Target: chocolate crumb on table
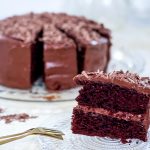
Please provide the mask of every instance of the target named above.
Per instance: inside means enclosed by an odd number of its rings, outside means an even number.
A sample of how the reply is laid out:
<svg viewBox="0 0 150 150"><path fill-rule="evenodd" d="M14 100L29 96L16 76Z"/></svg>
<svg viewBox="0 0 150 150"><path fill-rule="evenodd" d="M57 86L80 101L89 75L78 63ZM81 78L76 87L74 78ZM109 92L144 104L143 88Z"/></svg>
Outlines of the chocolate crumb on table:
<svg viewBox="0 0 150 150"><path fill-rule="evenodd" d="M0 113L3 113L4 111L4 109L2 108L0 108Z"/></svg>
<svg viewBox="0 0 150 150"><path fill-rule="evenodd" d="M43 96L43 98L49 101L56 100L54 99L59 98L59 96L53 95L45 95L47 96Z"/></svg>
<svg viewBox="0 0 150 150"><path fill-rule="evenodd" d="M10 123L14 121L24 122L29 119L37 118L37 116L29 116L29 115L25 113L22 113L18 114L13 114L0 116L0 121L3 120L4 120L6 124Z"/></svg>

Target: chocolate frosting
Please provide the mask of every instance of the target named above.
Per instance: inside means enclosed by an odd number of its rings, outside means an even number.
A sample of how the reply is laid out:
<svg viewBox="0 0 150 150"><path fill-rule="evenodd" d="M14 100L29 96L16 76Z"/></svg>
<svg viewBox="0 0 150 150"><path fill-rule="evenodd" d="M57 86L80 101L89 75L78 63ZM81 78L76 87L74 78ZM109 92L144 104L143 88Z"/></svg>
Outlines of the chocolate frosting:
<svg viewBox="0 0 150 150"><path fill-rule="evenodd" d="M48 47L51 47L53 49L61 49L65 47L65 48L74 47L75 49L75 45L73 41L73 40L67 37L66 34L65 34L60 31L54 26L49 24L45 24L44 26L44 30L42 42L43 40L45 44L45 50L47 46Z"/></svg>
<svg viewBox="0 0 150 150"><path fill-rule="evenodd" d="M150 94L150 78L148 77L141 77L138 75L134 73L130 73L129 71L125 72L121 71L115 71L111 73L104 73L103 71L91 72L87 72L83 71L82 74L80 74L74 77L74 81L79 85L84 85L90 82L97 82L95 83L101 82L106 83L110 83L118 85L122 87L127 87L125 88L133 89L141 93L148 94Z"/></svg>
<svg viewBox="0 0 150 150"><path fill-rule="evenodd" d="M116 112L112 112L106 109L100 108L94 108L87 106L86 106L79 105L75 107L78 109L81 109L82 110L86 113L90 112L99 114L109 116L114 118L121 119L128 121L143 121L145 116L145 114L138 114L138 115L127 112L122 112L120 111Z"/></svg>
<svg viewBox="0 0 150 150"><path fill-rule="evenodd" d="M32 87L31 86L30 75L30 59L31 55L30 44L25 44L21 41L12 39L5 36L0 36L0 84L10 87L23 89Z"/></svg>
<svg viewBox="0 0 150 150"><path fill-rule="evenodd" d="M99 34L91 28L90 27L86 25L86 23L79 20L76 21L72 20L67 20L69 21L62 24L57 24L57 27L62 30L66 33L71 37L75 39L77 43L85 46L88 45L96 45L101 44L100 39L101 39L101 35ZM106 43L108 42L106 39Z"/></svg>
<svg viewBox="0 0 150 150"><path fill-rule="evenodd" d="M37 36L37 35L42 29L39 22L34 20L35 19L32 19L33 14L29 14L27 15L20 17L22 16L16 16L0 21L0 34L11 38L25 42L25 43L34 42Z"/></svg>
<svg viewBox="0 0 150 150"><path fill-rule="evenodd" d="M103 37L107 37L105 41L105 44L109 42L110 35L110 31L109 30L105 28L103 24L99 24L91 20L85 19L87 18L81 17L73 16L62 13L57 13L59 14L53 13L45 13L47 12L39 14L31 13L20 16L16 16L10 17L0 21L0 34L5 36L24 41L25 42L34 42L36 38L38 33L42 30L44 30L44 34L43 39L45 41L52 43L58 42L58 45L62 46L62 42L63 43L67 44L64 46L68 46L71 42L71 44L74 42L59 30L55 27L59 27L62 30L69 31L70 34L75 36L77 41L82 44L85 45L89 44L90 45L96 45L104 43L104 41L105 40L101 40L101 37L105 38ZM67 43L66 41L67 38Z"/></svg>

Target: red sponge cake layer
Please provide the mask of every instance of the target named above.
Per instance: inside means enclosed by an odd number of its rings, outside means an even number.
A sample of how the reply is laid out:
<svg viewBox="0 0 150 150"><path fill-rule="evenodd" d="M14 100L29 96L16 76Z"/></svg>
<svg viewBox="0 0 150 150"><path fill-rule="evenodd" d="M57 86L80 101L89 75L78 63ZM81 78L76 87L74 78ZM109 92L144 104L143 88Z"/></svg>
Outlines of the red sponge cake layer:
<svg viewBox="0 0 150 150"><path fill-rule="evenodd" d="M72 129L73 133L77 134L81 134L91 136L109 137L112 138L119 138L124 142L128 139L134 138L139 139L145 141L147 140L147 132L149 124L149 122L147 120L148 113L143 115L133 115L129 113L111 113L108 111L103 109L99 109L99 113L98 111L94 111L94 109L87 108L83 106L84 107L78 107L74 108L73 112L73 116Z"/></svg>
<svg viewBox="0 0 150 150"><path fill-rule="evenodd" d="M80 94L76 99L80 105L85 105L98 108L100 107L111 110L112 111L124 111L131 112L135 114L145 113L149 100L149 95L141 93L138 93L136 90L118 86L111 83L103 83L101 82L97 83L91 82L84 85L84 86L79 92Z"/></svg>

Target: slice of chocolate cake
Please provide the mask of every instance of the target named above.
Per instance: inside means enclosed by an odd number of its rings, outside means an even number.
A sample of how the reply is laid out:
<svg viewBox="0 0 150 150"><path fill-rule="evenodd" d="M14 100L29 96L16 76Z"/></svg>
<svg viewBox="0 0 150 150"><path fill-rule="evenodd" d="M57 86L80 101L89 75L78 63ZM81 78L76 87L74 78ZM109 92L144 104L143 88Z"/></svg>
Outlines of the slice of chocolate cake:
<svg viewBox="0 0 150 150"><path fill-rule="evenodd" d="M65 89L73 87L74 83L73 83L72 79L77 73L77 66L76 51L76 47L73 41L69 38L63 33L53 26L45 23L44 28L43 40L44 44L44 63L45 69L44 67L45 73L45 83L48 89L52 90L56 90Z"/></svg>
<svg viewBox="0 0 150 150"><path fill-rule="evenodd" d="M0 22L0 71L1 69L0 78L0 84L10 87L19 88L30 88L32 84L42 73L41 74L42 67L40 62L41 58L38 57L40 56L42 52L40 46L41 48L41 43L36 39L41 36L42 32L41 27L32 20L32 14L29 14L25 16L17 16L9 18Z"/></svg>
<svg viewBox="0 0 150 150"><path fill-rule="evenodd" d="M75 77L74 80L78 85L82 85L83 87L79 92L80 94L76 99L79 105L75 107L73 111L72 122L72 129L73 133L78 134L82 134L91 136L95 136L115 138L120 138L122 142L126 142L127 139L133 139L131 138L139 139L145 141L147 140L147 133L149 126L150 120L149 120L150 90L150 79L146 77L139 77L138 75L127 72L125 73L122 71L115 71L109 74L101 72L83 72Z"/></svg>

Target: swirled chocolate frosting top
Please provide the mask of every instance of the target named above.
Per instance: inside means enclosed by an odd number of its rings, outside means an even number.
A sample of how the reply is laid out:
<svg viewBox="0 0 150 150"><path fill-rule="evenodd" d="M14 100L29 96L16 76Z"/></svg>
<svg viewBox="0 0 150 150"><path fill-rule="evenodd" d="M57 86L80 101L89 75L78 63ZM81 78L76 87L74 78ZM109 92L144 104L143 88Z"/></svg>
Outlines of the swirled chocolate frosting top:
<svg viewBox="0 0 150 150"><path fill-rule="evenodd" d="M36 38L38 33L42 30L42 22L38 19L38 15L36 15L32 13L31 13L29 14L28 14L20 16L16 16L10 17L0 21L0 35L3 36L4 36L18 40L28 43L29 42L34 42Z"/></svg>
<svg viewBox="0 0 150 150"><path fill-rule="evenodd" d="M69 40L70 36L66 38L68 35L65 36L62 31L63 30L68 31L66 32L72 35L73 34L76 38L76 40L80 43L86 44L94 40L94 44L103 42L106 37L105 42L108 42L110 38L110 32L106 27L105 29L104 25L85 18L86 17L80 17L68 15L64 13L50 13L44 12L46 13L29 13L24 15L9 17L3 20L0 20L0 36L4 36L25 42L26 43L30 42L34 42L41 30L46 30L45 34L44 35L44 42L50 32L47 32L47 28L43 27L48 25L45 24L49 24L54 31L57 35L60 34L59 37L66 37L60 42L64 42L65 39ZM72 42L70 38L69 43ZM57 26L58 27L60 28L58 30ZM103 38L100 37L105 37Z"/></svg>
<svg viewBox="0 0 150 150"><path fill-rule="evenodd" d="M109 83L117 85L121 87L130 88L128 89L133 89L141 93L148 94L150 94L150 78L148 77L141 77L138 75L134 73L130 73L129 71L125 72L121 71L115 71L111 73L104 73L103 71L93 72L87 72L83 71L82 73L74 77L74 81L79 85L84 85L88 83L98 83L100 82L105 83Z"/></svg>

